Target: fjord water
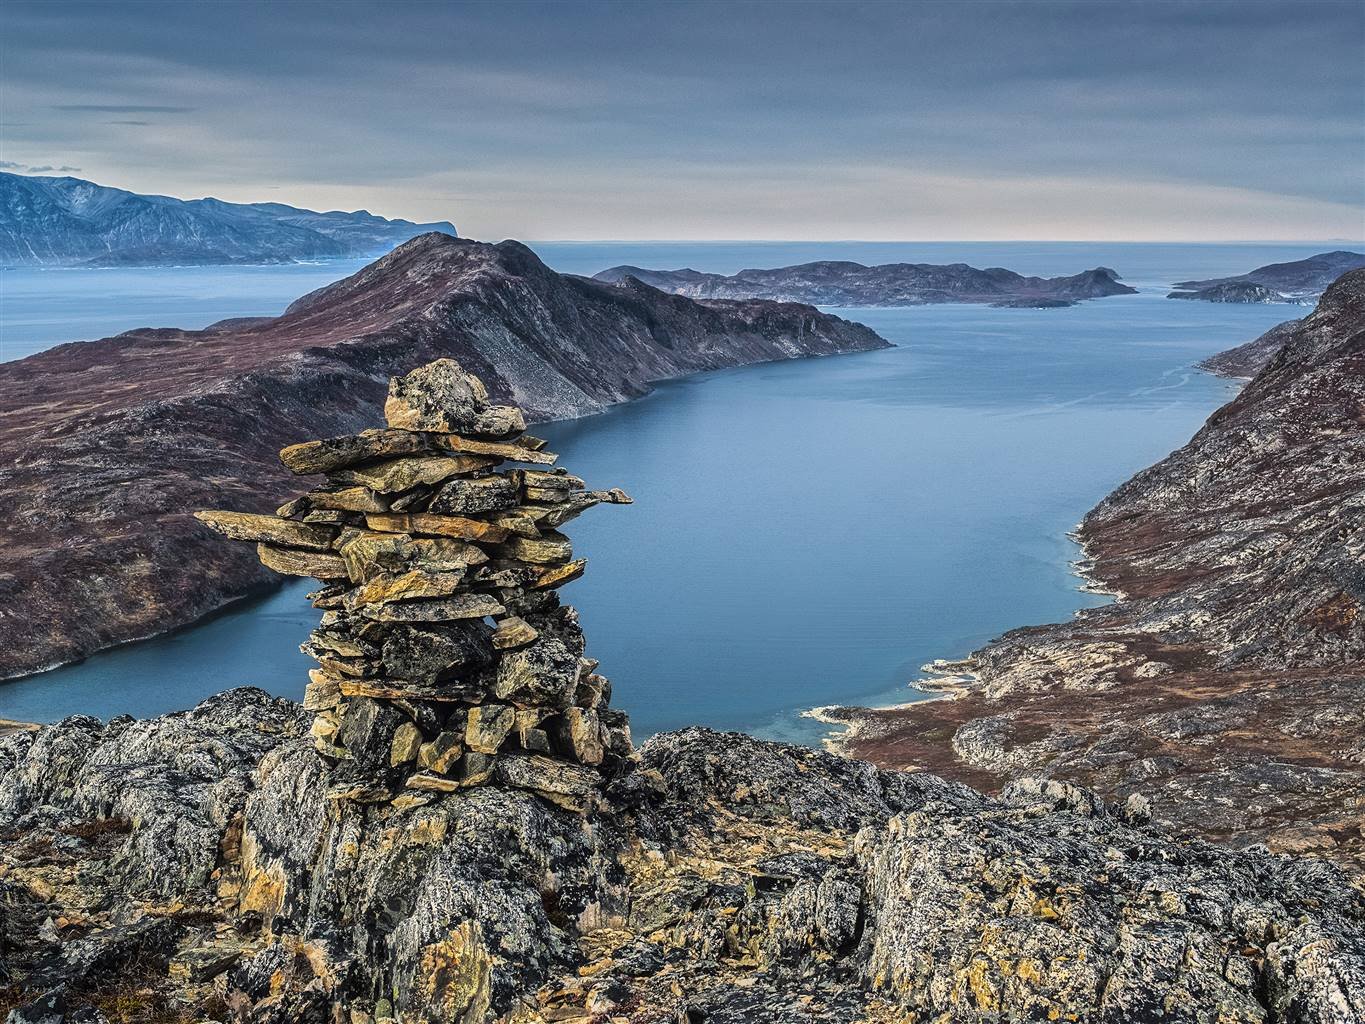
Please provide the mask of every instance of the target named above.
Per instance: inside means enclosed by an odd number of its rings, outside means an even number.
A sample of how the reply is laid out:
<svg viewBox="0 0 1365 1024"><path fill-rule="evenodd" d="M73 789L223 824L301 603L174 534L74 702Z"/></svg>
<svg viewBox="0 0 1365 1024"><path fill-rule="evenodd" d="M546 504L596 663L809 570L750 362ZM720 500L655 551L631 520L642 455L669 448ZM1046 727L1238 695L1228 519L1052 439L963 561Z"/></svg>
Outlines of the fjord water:
<svg viewBox="0 0 1365 1024"><path fill-rule="evenodd" d="M1058 310L993 309L974 305L835 311L868 324L899 347L881 352L740 368L662 384L649 398L586 419L536 428L590 486L623 486L637 504L592 510L570 526L576 550L590 558L589 574L563 593L580 611L590 644L640 735L695 723L813 742L821 728L799 713L820 704L907 701L920 663L961 655L1007 628L1062 618L1100 598L1080 592L1068 564L1077 554L1066 533L1092 504L1133 472L1183 443L1232 389L1191 364L1305 310L1171 301L1161 297L1172 280L1233 273L1333 246L1127 246L947 243L905 245L556 243L536 247L556 269L585 274L618 263L724 271L826 258L966 262L1052 275L1111 265L1142 292ZM110 652L30 679L0 685L0 717L49 721L73 713L145 715L183 707L228 686L252 683L281 694L300 694L310 662L296 650L318 616L302 599L308 584L292 582L265 600L243 603L192 629ZM146 302L145 292L176 293L175 271L147 271L145 289L106 298L111 312ZM269 312L294 296L243 301L243 312ZM193 325L193 298L166 324ZM68 277L49 308L78 288Z"/></svg>

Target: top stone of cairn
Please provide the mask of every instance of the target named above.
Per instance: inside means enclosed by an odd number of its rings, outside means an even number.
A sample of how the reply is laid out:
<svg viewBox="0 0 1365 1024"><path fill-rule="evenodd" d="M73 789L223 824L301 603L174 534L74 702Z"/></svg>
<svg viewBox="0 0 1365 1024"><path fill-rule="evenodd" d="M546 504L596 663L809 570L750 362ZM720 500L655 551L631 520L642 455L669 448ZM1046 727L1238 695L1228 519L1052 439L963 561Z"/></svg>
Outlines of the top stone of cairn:
<svg viewBox="0 0 1365 1024"><path fill-rule="evenodd" d="M418 368L406 375L392 379L385 407L385 415L388 426L395 429L489 436L501 438L519 433L525 429L525 420L520 410L514 406L490 405L486 388L480 379L468 373L453 359L440 359Z"/></svg>

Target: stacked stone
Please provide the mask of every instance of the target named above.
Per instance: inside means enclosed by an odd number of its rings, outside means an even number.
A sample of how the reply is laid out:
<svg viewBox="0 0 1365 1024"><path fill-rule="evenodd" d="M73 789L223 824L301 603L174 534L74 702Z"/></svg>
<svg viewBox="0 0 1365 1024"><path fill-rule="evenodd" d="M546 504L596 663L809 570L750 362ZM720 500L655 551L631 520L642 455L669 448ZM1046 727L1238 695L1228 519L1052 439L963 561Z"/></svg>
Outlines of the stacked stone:
<svg viewBox="0 0 1365 1024"><path fill-rule="evenodd" d="M319 662L305 691L305 705L315 712L313 735L318 752L336 764L333 796L364 802L423 803L441 793L492 782L529 789L562 806L582 809L603 773L616 774L634 757L626 715L609 707L611 687L585 652L575 609L560 604L556 590L585 571L559 527L597 503L630 503L621 490L588 491L579 478L552 467L558 458L528 434L519 408L490 404L483 383L446 358L392 380L385 408L387 428L286 447L279 457L290 470L301 475L324 474L327 482L268 516L222 511L197 512L198 519L231 538L256 542L262 563L281 573L318 578L324 585L309 597L325 614L302 650Z"/></svg>

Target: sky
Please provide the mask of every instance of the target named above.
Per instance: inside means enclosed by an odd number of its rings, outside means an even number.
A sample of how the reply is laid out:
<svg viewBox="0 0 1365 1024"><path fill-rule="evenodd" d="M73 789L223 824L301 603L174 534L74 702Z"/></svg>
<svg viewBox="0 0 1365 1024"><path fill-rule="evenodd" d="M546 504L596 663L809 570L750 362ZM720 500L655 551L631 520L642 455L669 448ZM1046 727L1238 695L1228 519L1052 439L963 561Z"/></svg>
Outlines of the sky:
<svg viewBox="0 0 1365 1024"><path fill-rule="evenodd" d="M23 173L66 173L139 192L369 211L417 220L452 220L465 236L493 239L754 239L1359 240L1365 237L1365 2L1164 2L746 3L674 2L560 3L322 2L5 2L0 5L0 168Z"/></svg>

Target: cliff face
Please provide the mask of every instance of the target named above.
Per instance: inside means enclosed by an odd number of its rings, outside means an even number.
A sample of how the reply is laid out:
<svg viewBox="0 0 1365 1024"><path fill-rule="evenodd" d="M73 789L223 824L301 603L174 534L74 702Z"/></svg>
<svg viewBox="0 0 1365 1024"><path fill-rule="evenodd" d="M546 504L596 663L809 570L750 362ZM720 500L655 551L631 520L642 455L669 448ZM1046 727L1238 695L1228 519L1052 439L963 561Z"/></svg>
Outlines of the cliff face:
<svg viewBox="0 0 1365 1024"><path fill-rule="evenodd" d="M1315 312L1290 327L1269 364L1184 447L1119 488L1087 516L1079 532L1089 558L1088 576L1120 597L1112 606L1084 611L1073 622L1014 631L963 662L939 667L966 676L954 682L962 697L898 711L849 716L859 723L852 749L890 764L923 764L990 787L1010 773L1040 771L1095 787L1115 798L1140 790L1153 794L1154 813L1169 823L1243 844L1260 838L1278 849L1311 850L1358 865L1365 854L1365 820L1359 800L1365 778L1359 722L1365 709L1365 587L1360 531L1365 472L1365 270L1344 275L1327 291Z"/></svg>
<svg viewBox="0 0 1365 1024"><path fill-rule="evenodd" d="M142 195L70 177L39 177L0 173L0 262L11 264L77 264L93 266L267 263L378 254L427 231L457 232L450 223L419 224L374 216L365 211L320 213L275 203L238 204L212 199L185 201L166 196Z"/></svg>
<svg viewBox="0 0 1365 1024"><path fill-rule="evenodd" d="M1133 293L1137 290L1120 283L1114 270L1098 268L1068 277L1046 278L1026 277L1000 267L982 270L965 265L891 264L870 267L853 262L825 261L775 269L745 270L731 276L701 273L693 270L661 271L621 265L595 275L596 280L619 282L634 279L660 289L697 298L760 298L839 306L901 306L951 302L988 303L1034 307L1069 304L1082 299Z"/></svg>
<svg viewBox="0 0 1365 1024"><path fill-rule="evenodd" d="M0 1008L17 1007L11 1022L99 1020L132 1002L142 1013L266 1024L368 1021L545 1024L549 1021L742 1024L1035 1020L1351 1024L1365 1013L1362 897L1332 865L1178 841L1146 824L1142 800L1109 807L1073 785L1016 781L995 801L926 773L889 772L823 753L700 730L658 736L644 747L636 771L604 787L581 814L555 807L523 790L488 785L401 807L327 799L332 770L315 752L297 704L238 689L176 716L101 724L85 717L0 740Z"/></svg>
<svg viewBox="0 0 1365 1024"><path fill-rule="evenodd" d="M8 643L0 646L0 677L19 675L182 625L275 580L249 553L203 531L189 513L208 506L267 512L295 486L275 455L282 446L313 437L354 433L379 417L390 376L444 355L454 358L486 380L496 399L520 404L534 420L580 416L647 393L651 381L743 363L882 348L887 344L869 329L805 307L757 301L700 303L635 284L615 287L553 273L518 242L492 245L432 234L414 240L351 277L302 299L280 318L199 331L141 330L96 342L70 344L0 367L0 620Z"/></svg>

